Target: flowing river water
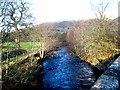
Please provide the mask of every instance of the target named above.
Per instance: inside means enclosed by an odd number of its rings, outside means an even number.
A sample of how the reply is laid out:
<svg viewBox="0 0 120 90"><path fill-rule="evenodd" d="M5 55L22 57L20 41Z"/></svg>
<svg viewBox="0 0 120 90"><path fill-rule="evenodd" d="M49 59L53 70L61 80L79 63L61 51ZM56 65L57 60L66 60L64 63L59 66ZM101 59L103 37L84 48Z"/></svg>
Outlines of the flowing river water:
<svg viewBox="0 0 120 90"><path fill-rule="evenodd" d="M43 77L42 88L51 89L67 89L74 90L79 89L84 90L88 89L89 90L91 87L95 82L97 78L97 71L96 73L95 68L86 62L75 56L71 55L72 53L68 48L64 47L60 47L57 51L54 52L54 54L47 58L45 60L43 63Z"/></svg>

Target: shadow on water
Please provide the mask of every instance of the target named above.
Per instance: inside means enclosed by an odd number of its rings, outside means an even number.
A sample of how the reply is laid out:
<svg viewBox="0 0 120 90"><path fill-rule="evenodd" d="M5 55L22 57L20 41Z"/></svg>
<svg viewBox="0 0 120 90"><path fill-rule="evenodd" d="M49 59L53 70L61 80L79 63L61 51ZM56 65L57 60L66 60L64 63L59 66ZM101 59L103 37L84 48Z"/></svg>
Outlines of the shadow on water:
<svg viewBox="0 0 120 90"><path fill-rule="evenodd" d="M70 90L74 90L79 89L84 90L88 89L89 90L90 88L94 83L98 77L97 73L94 67L91 66L91 65L75 56L71 55L73 53L70 51L65 47L60 47L56 52L55 50L54 54L46 58L44 62L43 63L43 80L42 85L39 85L43 87L41 88L45 90L52 89L52 90L56 89L60 89L59 90L63 89Z"/></svg>

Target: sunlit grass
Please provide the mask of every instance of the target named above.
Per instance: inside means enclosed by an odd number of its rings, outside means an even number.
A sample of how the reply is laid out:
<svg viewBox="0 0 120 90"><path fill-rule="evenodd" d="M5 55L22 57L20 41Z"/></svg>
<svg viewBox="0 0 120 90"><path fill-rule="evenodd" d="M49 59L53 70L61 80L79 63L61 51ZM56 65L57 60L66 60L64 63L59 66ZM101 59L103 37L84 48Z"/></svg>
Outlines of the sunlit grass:
<svg viewBox="0 0 120 90"><path fill-rule="evenodd" d="M40 42L20 42L20 48L23 49L28 50L29 49L36 48L40 48ZM14 49L15 49L15 42L7 42L3 44L3 48L2 51L5 52L8 47L9 50Z"/></svg>

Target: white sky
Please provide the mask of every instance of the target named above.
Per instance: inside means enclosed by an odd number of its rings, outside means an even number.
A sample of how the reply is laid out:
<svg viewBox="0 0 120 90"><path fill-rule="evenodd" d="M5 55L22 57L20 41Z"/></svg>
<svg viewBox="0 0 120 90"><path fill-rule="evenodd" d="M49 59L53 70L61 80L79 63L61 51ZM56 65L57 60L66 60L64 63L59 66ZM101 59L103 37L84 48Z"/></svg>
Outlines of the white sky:
<svg viewBox="0 0 120 90"><path fill-rule="evenodd" d="M93 12L91 8L92 8L90 3L95 4L93 5L97 5L101 0L30 0L31 4L32 2L32 7L31 7L33 11L32 10L34 17L35 15L36 21L36 23L51 22L62 21L71 20L75 20L86 19L93 18L95 17ZM107 11L106 15L110 18L116 18L118 15L118 1L120 0L103 0L104 2L108 1L106 2L111 2L107 10Z"/></svg>

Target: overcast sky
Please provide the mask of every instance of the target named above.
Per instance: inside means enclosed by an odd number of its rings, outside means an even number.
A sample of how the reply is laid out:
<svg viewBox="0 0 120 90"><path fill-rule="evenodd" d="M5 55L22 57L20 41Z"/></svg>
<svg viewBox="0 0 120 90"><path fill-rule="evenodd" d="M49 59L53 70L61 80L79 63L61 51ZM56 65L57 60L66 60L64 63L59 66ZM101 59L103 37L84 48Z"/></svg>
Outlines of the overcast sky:
<svg viewBox="0 0 120 90"><path fill-rule="evenodd" d="M94 18L95 16L93 10L92 11L93 6L91 6L91 4L93 5L97 5L97 4L102 1L100 0L30 0L30 2L32 5L31 10L36 19L36 23L50 22L63 21L74 20L87 19ZM103 0L106 4L106 2L110 2L108 9L107 7L107 11L106 13L107 17L112 18L116 18L118 15L118 1L120 0Z"/></svg>

